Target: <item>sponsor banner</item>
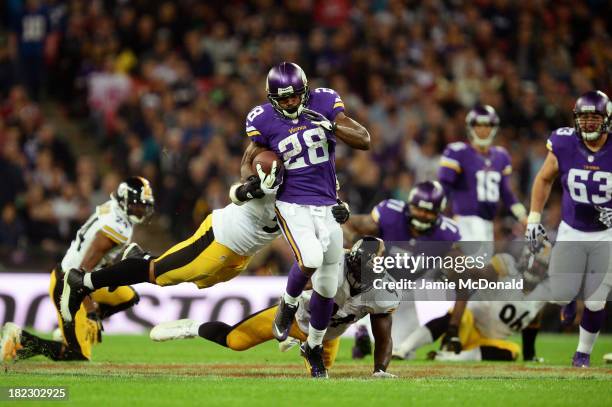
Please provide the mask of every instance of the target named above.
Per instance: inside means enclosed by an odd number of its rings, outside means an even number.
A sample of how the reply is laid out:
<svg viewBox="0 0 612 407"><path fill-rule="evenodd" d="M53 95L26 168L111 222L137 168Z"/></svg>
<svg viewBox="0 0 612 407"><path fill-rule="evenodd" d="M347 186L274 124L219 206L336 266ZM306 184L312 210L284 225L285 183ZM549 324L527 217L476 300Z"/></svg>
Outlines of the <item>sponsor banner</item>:
<svg viewBox="0 0 612 407"><path fill-rule="evenodd" d="M280 295L284 292L287 277L237 277L231 281L203 290L197 289L195 285L188 283L167 287L161 287L149 284L138 284L133 286L140 295L140 302L133 308L115 315L104 321L105 333L145 333L155 324L165 321L188 318L204 322L217 320L233 324L260 310L276 304ZM0 273L0 320L2 324L9 321L44 332L49 332L57 328L57 314L48 294L49 284L49 275L37 273ZM447 310L451 303L445 302L435 304L431 302L425 307L417 305L419 320L423 323ZM346 335L351 335L353 331L349 330Z"/></svg>

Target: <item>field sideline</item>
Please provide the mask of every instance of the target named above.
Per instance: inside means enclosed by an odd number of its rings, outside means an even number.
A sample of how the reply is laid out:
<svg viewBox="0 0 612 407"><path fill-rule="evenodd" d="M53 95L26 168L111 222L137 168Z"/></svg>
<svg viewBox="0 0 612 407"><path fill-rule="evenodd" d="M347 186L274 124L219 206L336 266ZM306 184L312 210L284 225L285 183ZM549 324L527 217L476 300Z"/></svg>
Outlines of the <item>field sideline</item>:
<svg viewBox="0 0 612 407"><path fill-rule="evenodd" d="M1 375L0 386L68 386L70 402L52 404L156 406L177 405L234 405L255 406L298 405L308 401L318 405L348 406L365 405L455 405L466 403L472 405L559 405L600 406L609 404L612 399L612 365L603 365L602 354L612 351L612 335L601 335L592 358L594 368L578 370L567 367L577 342L577 335L540 335L537 345L538 355L546 359L544 364L506 363L435 363L422 360L429 349L420 351L416 362L392 361L389 371L400 376L398 380L370 380L372 358L356 362L350 359L351 340L343 342L335 367L330 372L332 379L328 381L314 381L308 378L296 348L285 354L278 352L276 343L271 342L246 352L234 352L200 340L154 343L145 336L106 336L103 343L94 349L94 363L52 363L41 357L8 365ZM18 405L34 405L21 401Z"/></svg>

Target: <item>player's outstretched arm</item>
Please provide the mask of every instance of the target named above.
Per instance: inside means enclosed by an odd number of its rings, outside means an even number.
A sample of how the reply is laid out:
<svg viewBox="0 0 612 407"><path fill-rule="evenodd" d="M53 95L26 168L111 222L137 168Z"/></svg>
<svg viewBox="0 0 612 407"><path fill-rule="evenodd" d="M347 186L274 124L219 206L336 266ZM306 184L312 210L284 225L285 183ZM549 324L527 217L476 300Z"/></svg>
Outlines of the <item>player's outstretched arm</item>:
<svg viewBox="0 0 612 407"><path fill-rule="evenodd" d="M103 256L113 248L117 244L100 231L96 235L93 241L86 252L79 268L87 272L91 272L96 265L102 260ZM96 311L96 306L90 296L86 296L83 302L88 313Z"/></svg>
<svg viewBox="0 0 612 407"><path fill-rule="evenodd" d="M386 371L391 359L393 343L391 334L392 322L392 314L371 314L370 317L371 325L375 343L374 356L374 375L376 376L378 372L382 372L387 373L384 375L380 374L376 377L396 377L386 372Z"/></svg>
<svg viewBox="0 0 612 407"><path fill-rule="evenodd" d="M93 241L87 250L83 259L80 265L81 269L87 272L91 272L96 265L102 260L103 256L113 248L116 244L109 238L103 233L99 231L96 235Z"/></svg>
<svg viewBox="0 0 612 407"><path fill-rule="evenodd" d="M558 161L555 155L551 152L549 152L543 164L534 181L531 194L530 215L533 213L541 214L548 199L555 179L556 179L559 170L558 165ZM536 224L540 222L532 222Z"/></svg>
<svg viewBox="0 0 612 407"><path fill-rule="evenodd" d="M344 225L359 235L370 235L377 236L379 233L379 226L370 214L363 214L359 215L352 215Z"/></svg>
<svg viewBox="0 0 612 407"><path fill-rule="evenodd" d="M459 326L467 305L467 301L463 300L457 300L454 305L447 330L442 342L442 349L451 352L458 354L462 351L462 345L459 336ZM460 296L459 292L457 296Z"/></svg>
<svg viewBox="0 0 612 407"><path fill-rule="evenodd" d="M336 126L335 135L341 140L354 149L369 150L370 146L370 135L366 128L356 121L347 116L341 111L336 117L335 122Z"/></svg>

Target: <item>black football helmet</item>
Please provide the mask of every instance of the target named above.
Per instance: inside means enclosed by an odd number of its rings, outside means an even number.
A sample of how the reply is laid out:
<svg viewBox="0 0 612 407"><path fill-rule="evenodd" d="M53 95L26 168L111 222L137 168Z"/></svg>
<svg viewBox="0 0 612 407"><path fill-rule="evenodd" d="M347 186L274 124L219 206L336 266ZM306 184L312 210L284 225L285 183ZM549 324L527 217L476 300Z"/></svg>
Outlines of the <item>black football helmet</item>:
<svg viewBox="0 0 612 407"><path fill-rule="evenodd" d="M149 182L146 178L138 176L132 176L120 183L115 193L110 195L117 203L119 207L126 215L132 224L140 224L148 221L153 214L154 210L154 198L152 189Z"/></svg>
<svg viewBox="0 0 612 407"><path fill-rule="evenodd" d="M372 286L373 281L375 277L374 268L374 258L383 254L385 250L384 242L379 238L372 236L365 236L354 244L350 251L345 254L345 275L350 287L352 296L369 290Z"/></svg>

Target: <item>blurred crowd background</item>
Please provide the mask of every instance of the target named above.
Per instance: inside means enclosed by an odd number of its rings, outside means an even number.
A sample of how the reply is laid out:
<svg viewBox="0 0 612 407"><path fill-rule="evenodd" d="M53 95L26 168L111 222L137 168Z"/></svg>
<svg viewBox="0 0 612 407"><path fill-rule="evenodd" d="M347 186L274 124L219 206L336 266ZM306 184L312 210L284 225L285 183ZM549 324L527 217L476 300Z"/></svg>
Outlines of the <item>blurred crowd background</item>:
<svg viewBox="0 0 612 407"><path fill-rule="evenodd" d="M611 7L607 0L481 0L471 1L449 0L299 0L207 1L185 0L4 0L0 7L0 265L15 267L41 262L51 265L62 256L77 228L127 174L142 174L153 183L156 200L156 216L149 232L139 234L136 239L158 252L191 234L209 212L228 204L227 187L238 179L240 159L248 140L244 132L245 115L253 106L266 102L265 76L270 66L283 60L298 62L308 74L310 87L333 87L343 98L348 114L366 126L372 135L372 149L364 153L338 147L337 162L342 197L350 203L353 213L368 213L382 198L404 199L414 182L435 178L440 154L447 143L465 139L464 116L478 102L494 105L503 122L495 143L508 148L514 164L513 187L527 207L531 183L546 154L545 139L554 128L573 125L572 108L577 95L595 88L610 94L612 79ZM251 272L266 274L286 270L292 257L281 238L255 262ZM503 208L496 229L496 239L522 239L522 231ZM558 189L547 209L545 223L554 231L560 217Z"/></svg>

